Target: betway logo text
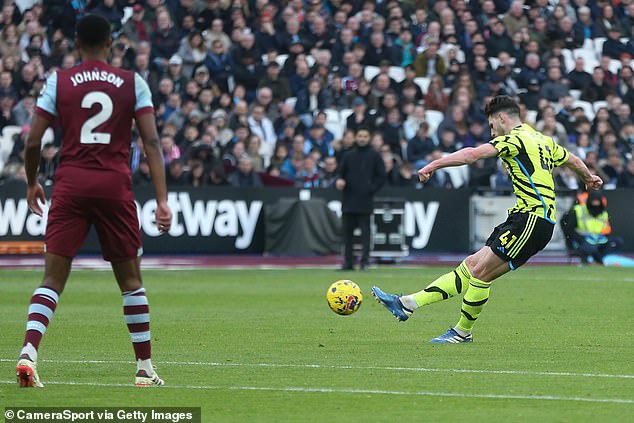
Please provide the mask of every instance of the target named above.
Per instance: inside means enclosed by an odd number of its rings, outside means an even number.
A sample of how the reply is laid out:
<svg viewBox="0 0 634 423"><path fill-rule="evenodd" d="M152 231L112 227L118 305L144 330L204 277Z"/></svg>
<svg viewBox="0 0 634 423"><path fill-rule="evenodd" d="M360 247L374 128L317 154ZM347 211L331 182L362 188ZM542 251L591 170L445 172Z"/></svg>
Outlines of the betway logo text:
<svg viewBox="0 0 634 423"><path fill-rule="evenodd" d="M173 214L172 225L168 235L175 237L189 236L190 237L203 236L235 237L235 248L242 250L251 246L263 205L262 201L253 201L249 203L243 200L193 200L187 192L170 192L167 199ZM45 234L48 204L43 207L44 213L43 219L29 212L26 200L10 198L0 202L0 236L41 236ZM424 202L406 202L403 223L405 235L412 238L411 247L415 249L424 249L429 241L440 205L437 201ZM159 235L154 218L156 200L149 200L141 204L137 202L137 210L141 230L148 236L155 237ZM342 204L338 201L330 201L328 207L339 215Z"/></svg>
<svg viewBox="0 0 634 423"><path fill-rule="evenodd" d="M440 203L435 201L429 201L426 205L422 202L406 202L405 205L403 219L403 230L406 237L413 237L411 241L411 247L414 249L424 249L427 245L429 241L440 205ZM340 216L341 214L341 201L332 201L327 204L329 208Z"/></svg>
<svg viewBox="0 0 634 423"><path fill-rule="evenodd" d="M251 245L262 206L262 201L253 201L247 205L246 201L220 200L197 200L192 203L190 196L186 193L169 193L168 202L173 214L172 225L168 235L175 237L186 236L210 236L214 234L220 237L236 237L234 246L238 249L246 249ZM43 207L44 213L43 219L29 212L27 203L25 199L16 200L12 198L0 202L0 236L13 235L43 236L45 232L48 204ZM156 200L149 200L142 204L136 203L141 230L149 236L155 237L159 235L155 222L154 215L156 208Z"/></svg>

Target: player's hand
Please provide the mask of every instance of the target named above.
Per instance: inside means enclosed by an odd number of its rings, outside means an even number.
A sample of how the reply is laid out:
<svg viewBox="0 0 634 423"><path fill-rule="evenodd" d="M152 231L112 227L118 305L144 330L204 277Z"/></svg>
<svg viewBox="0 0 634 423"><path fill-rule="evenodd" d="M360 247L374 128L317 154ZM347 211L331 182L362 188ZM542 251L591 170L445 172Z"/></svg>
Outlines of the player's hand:
<svg viewBox="0 0 634 423"><path fill-rule="evenodd" d="M603 184L603 180L598 176L593 174L590 180L586 181L586 186L588 189L599 190Z"/></svg>
<svg viewBox="0 0 634 423"><path fill-rule="evenodd" d="M335 187L340 190L342 190L344 189L346 185L346 181L344 179L340 178L338 179L337 179L335 183Z"/></svg>
<svg viewBox="0 0 634 423"><path fill-rule="evenodd" d="M429 166L425 166L417 172L420 182L426 183L426 182L430 180L433 175L434 171L429 168Z"/></svg>
<svg viewBox="0 0 634 423"><path fill-rule="evenodd" d="M38 182L35 185L27 187L27 202L28 206L31 211L39 216L43 216L43 212L40 206L40 203L45 204L46 200L43 188Z"/></svg>
<svg viewBox="0 0 634 423"><path fill-rule="evenodd" d="M158 230L162 234L168 232L171 226L172 214L167 202L159 202L156 209L155 214L155 218Z"/></svg>

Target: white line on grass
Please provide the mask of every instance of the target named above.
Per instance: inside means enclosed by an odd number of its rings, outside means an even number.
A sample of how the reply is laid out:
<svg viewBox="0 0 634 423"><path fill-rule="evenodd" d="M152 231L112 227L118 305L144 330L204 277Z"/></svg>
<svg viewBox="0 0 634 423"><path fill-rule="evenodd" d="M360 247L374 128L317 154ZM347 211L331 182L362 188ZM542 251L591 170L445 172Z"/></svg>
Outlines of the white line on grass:
<svg viewBox="0 0 634 423"><path fill-rule="evenodd" d="M332 365L312 364L290 364L268 363L237 363L215 362L177 361L159 361L158 365L191 366L231 367L287 368L339 369L344 370L373 370L396 371L440 373L460 373L493 374L515 375L569 377L600 378L627 379L634 379L634 375L620 374L588 373L560 372L532 371L506 370L468 369L453 369L431 368L375 366ZM78 364L129 364L133 361L117 360L41 360L41 362ZM9 359L3 358L0 362L15 362L15 359Z"/></svg>
<svg viewBox="0 0 634 423"><path fill-rule="evenodd" d="M347 389L300 387L267 387L245 386L217 386L183 385L164 385L159 389L192 389L215 390L242 391L266 391L312 393L332 393L355 394L365 394L411 396L452 397L486 399L509 399L526 400L565 401L599 403L634 404L634 399L604 398L568 397L542 395L508 395L486 394L477 394L454 392L406 391L373 390L359 389ZM115 387L123 387L136 388L130 384L103 383L50 381L45 383L49 385L74 386ZM15 384L15 381L9 381L3 380L0 384Z"/></svg>

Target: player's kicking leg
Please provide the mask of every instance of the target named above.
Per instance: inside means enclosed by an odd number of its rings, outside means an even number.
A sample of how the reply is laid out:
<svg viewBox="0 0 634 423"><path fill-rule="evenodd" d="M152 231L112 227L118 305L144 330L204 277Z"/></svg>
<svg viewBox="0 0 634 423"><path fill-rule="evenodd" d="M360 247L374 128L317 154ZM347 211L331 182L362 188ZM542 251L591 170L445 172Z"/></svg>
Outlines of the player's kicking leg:
<svg viewBox="0 0 634 423"><path fill-rule="evenodd" d="M415 310L421 307L456 296L464 292L464 296L461 311L461 317L457 325L451 328L445 333L431 340L434 343L455 343L472 342L471 331L475 322L488 300L491 282L509 270L509 264L493 254L490 247L486 246L463 261L455 270L439 277L422 291L409 295L401 296L385 293L377 287L372 287L372 292L379 302L401 321L407 320Z"/></svg>
<svg viewBox="0 0 634 423"><path fill-rule="evenodd" d="M48 253L45 257L45 273L42 283L33 293L29 306L25 337L16 368L17 381L20 387L43 387L38 374L37 365L39 344L49 324L56 309L59 297L63 290L70 271L72 259Z"/></svg>
<svg viewBox="0 0 634 423"><path fill-rule="evenodd" d="M122 293L124 314L125 320L131 337L137 364L137 369L135 377L135 385L144 387L161 386L164 382L155 371L151 361L151 345L149 304L142 283L140 268L140 258L111 264Z"/></svg>

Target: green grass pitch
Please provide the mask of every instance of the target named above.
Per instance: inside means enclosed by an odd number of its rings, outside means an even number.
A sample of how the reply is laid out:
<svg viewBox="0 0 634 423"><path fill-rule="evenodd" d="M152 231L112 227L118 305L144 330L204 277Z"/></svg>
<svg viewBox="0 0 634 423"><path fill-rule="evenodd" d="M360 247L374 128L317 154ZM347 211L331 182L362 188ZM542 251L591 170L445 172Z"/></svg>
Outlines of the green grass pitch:
<svg viewBox="0 0 634 423"><path fill-rule="evenodd" d="M632 320L634 289L634 274L628 269L589 267L527 267L507 275L493 284L490 300L474 329L474 344L436 345L426 342L457 322L460 301L457 297L420 310L407 322L399 323L369 295L373 283L388 291L409 293L418 290L448 269L434 267L413 269L384 267L365 273L345 273L316 269L286 270L187 270L144 271L144 278L151 306L153 359L167 387L145 390L133 387L133 355L121 309L121 299L110 271L74 271L40 349L40 373L45 389L19 389L15 383L15 362L23 337L28 300L41 279L41 271L0 271L0 406L201 406L203 422L259 422L398 421L435 422L474 421L499 422L621 422L634 420L634 382ZM336 316L327 306L324 293L332 281L349 278L360 284L365 296L360 310L350 317Z"/></svg>

